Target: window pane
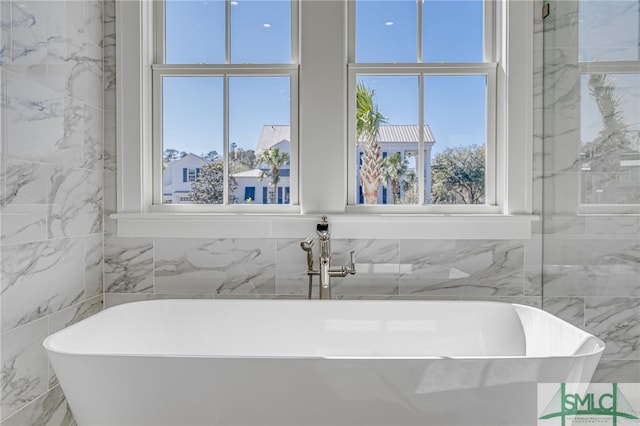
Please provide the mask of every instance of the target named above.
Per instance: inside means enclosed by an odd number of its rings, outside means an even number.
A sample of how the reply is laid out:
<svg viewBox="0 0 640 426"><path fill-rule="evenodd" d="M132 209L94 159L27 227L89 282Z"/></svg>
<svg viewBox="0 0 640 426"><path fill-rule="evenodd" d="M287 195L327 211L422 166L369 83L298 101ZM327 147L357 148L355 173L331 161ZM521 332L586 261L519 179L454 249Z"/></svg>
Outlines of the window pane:
<svg viewBox="0 0 640 426"><path fill-rule="evenodd" d="M201 63L208 64L225 63L225 0L194 1L186 0L166 0L165 23L165 64L196 64Z"/></svg>
<svg viewBox="0 0 640 426"><path fill-rule="evenodd" d="M640 2L636 1L579 1L579 31L580 61L640 61L638 44L640 25Z"/></svg>
<svg viewBox="0 0 640 426"><path fill-rule="evenodd" d="M413 63L417 61L417 10L415 1L398 0L394 1L368 0L357 0L356 5L356 62L365 63L379 63L398 62Z"/></svg>
<svg viewBox="0 0 640 426"><path fill-rule="evenodd" d="M580 173L582 186L581 192L583 204L640 204L640 74L585 74L581 79L580 114L581 155Z"/></svg>
<svg viewBox="0 0 640 426"><path fill-rule="evenodd" d="M230 203L289 204L288 193L290 185L290 77L229 77L229 131ZM286 197L279 195L286 193Z"/></svg>
<svg viewBox="0 0 640 426"><path fill-rule="evenodd" d="M426 203L443 204L484 204L485 173L486 121L486 76L424 76L424 95L425 99L424 122L429 127L432 137L431 161L425 161L425 175L432 177L426 189L431 188L431 198L425 197Z"/></svg>
<svg viewBox="0 0 640 426"><path fill-rule="evenodd" d="M162 102L163 128L163 204L191 203L221 204L223 200L223 177L222 162L220 156L223 151L223 77L163 77L163 98Z"/></svg>
<svg viewBox="0 0 640 426"><path fill-rule="evenodd" d="M418 76L358 76L357 122L356 129L358 140L356 151L356 183L357 204L412 204L417 202L417 185L415 156L418 150L419 130L418 121ZM377 128L377 138L372 137Z"/></svg>
<svg viewBox="0 0 640 426"><path fill-rule="evenodd" d="M483 62L483 0L424 0L423 7L423 62Z"/></svg>
<svg viewBox="0 0 640 426"><path fill-rule="evenodd" d="M286 0L257 0L245 1L231 1L231 63L291 63L291 2Z"/></svg>

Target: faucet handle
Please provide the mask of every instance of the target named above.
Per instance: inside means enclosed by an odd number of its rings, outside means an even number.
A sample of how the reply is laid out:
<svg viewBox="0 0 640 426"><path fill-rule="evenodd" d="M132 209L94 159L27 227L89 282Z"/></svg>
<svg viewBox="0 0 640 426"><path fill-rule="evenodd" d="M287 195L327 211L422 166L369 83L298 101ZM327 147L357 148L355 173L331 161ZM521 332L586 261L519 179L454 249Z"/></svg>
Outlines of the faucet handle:
<svg viewBox="0 0 640 426"><path fill-rule="evenodd" d="M355 250L351 250L350 253L350 261L348 267L348 271L350 274L354 274L356 273L355 264L355 259L354 261L355 255Z"/></svg>

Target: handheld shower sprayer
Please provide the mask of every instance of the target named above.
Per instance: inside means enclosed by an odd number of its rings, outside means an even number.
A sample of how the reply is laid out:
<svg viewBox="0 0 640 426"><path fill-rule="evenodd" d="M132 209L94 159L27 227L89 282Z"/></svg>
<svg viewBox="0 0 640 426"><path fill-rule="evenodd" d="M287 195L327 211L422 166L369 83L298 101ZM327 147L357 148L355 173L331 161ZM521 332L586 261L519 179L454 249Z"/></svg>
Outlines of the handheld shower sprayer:
<svg viewBox="0 0 640 426"><path fill-rule="evenodd" d="M308 270L312 270L313 268L313 259L312 248L314 244L314 240L310 238L307 238L299 243L303 251L307 252L307 260Z"/></svg>

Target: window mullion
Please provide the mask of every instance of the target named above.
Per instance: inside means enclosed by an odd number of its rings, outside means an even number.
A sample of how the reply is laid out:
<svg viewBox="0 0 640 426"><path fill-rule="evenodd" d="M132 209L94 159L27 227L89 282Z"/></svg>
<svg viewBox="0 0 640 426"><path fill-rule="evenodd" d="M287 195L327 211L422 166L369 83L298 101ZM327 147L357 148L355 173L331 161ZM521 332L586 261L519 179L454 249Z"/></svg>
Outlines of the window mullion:
<svg viewBox="0 0 640 426"><path fill-rule="evenodd" d="M422 37L423 27L423 0L417 0L416 5L417 3L417 38L416 42L417 52L417 63L423 63L422 45L422 41L423 35Z"/></svg>
<svg viewBox="0 0 640 426"><path fill-rule="evenodd" d="M425 138L424 129L424 73L420 73L418 83L419 96L418 113L419 134L418 147L418 151L416 161L416 171L418 182L418 205L424 205L427 200L430 200L430 196L426 197L425 191L426 187L425 183L425 179L430 178L427 175L425 160L424 143Z"/></svg>
<svg viewBox="0 0 640 426"><path fill-rule="evenodd" d="M226 0L225 3L225 63L230 65L231 61L231 4L231 0Z"/></svg>
<svg viewBox="0 0 640 426"><path fill-rule="evenodd" d="M229 75L224 75L223 94L223 148L223 205L229 204Z"/></svg>

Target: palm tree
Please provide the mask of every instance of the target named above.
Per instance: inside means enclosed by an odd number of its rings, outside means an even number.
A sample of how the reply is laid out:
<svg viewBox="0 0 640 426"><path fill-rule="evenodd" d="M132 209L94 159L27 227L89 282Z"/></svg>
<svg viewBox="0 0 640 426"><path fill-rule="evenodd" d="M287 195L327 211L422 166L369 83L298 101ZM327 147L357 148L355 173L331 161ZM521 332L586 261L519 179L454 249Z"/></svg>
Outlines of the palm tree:
<svg viewBox="0 0 640 426"><path fill-rule="evenodd" d="M290 160L289 152L280 152L279 148L271 148L262 152L258 158L258 162L268 167L268 170L262 170L258 178L261 181L264 177L269 176L271 185L273 186L273 190L269 195L270 200L269 201L270 204L276 204L277 200L277 186L280 180L280 170L282 166L288 164Z"/></svg>
<svg viewBox="0 0 640 426"><path fill-rule="evenodd" d="M399 204L400 186L400 182L408 172L408 164L407 160L402 158L400 152L396 152L383 159L381 167L382 171L382 178L384 182L391 187L393 198L393 204Z"/></svg>
<svg viewBox="0 0 640 426"><path fill-rule="evenodd" d="M376 204L382 175L381 165L382 161L382 155L381 148L377 141L379 129L380 125L386 122L386 117L378 111L378 107L373 100L375 93L373 89L369 90L361 81L357 86L356 91L356 132L357 140L361 147L362 151L360 170L360 182L363 192L365 204Z"/></svg>

